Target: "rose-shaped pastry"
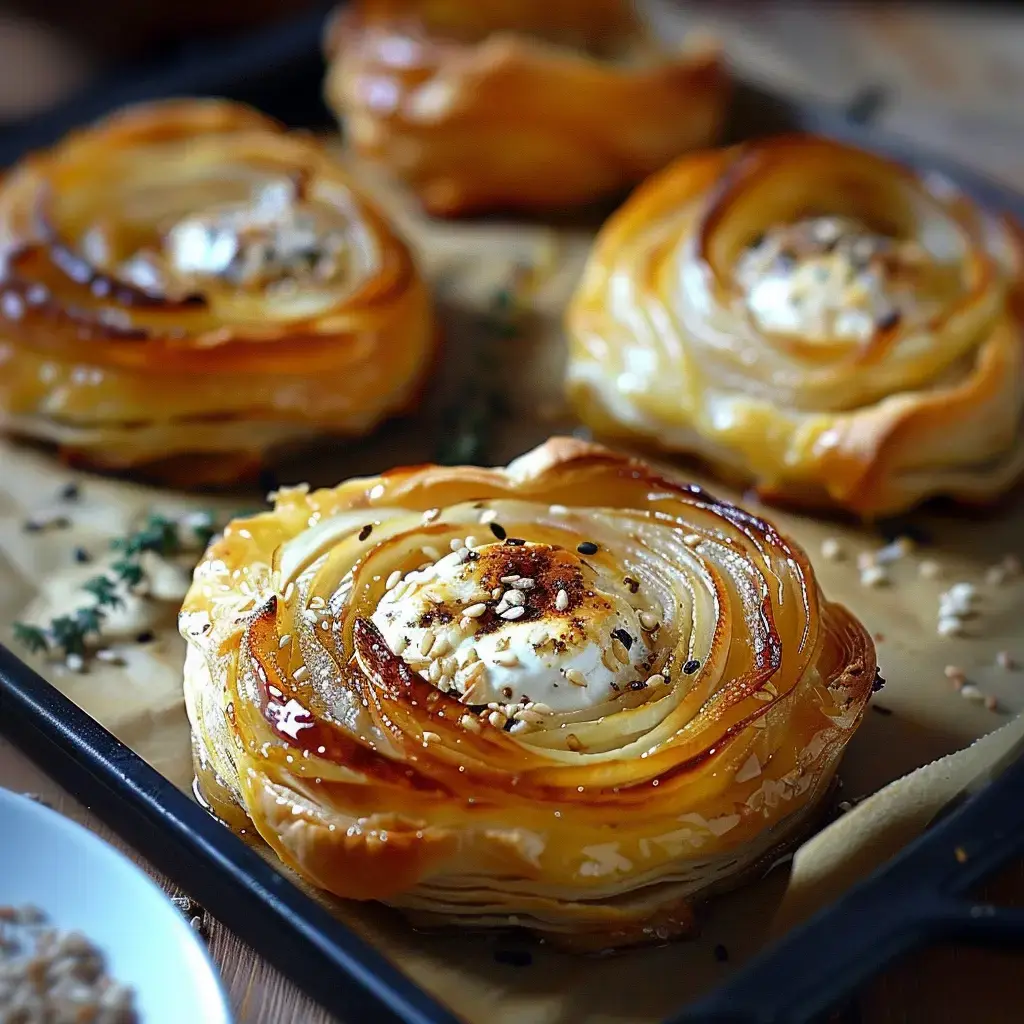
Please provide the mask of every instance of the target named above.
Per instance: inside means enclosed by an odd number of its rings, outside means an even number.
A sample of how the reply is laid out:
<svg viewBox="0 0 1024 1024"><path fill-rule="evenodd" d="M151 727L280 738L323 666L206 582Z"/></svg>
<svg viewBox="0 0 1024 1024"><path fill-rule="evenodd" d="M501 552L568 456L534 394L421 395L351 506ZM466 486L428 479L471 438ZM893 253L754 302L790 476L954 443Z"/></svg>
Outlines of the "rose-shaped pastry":
<svg viewBox="0 0 1024 1024"><path fill-rule="evenodd" d="M358 0L342 7L325 43L330 64L325 90L328 102L344 121L346 133L361 154L374 158L410 183L426 208L435 215L454 215L494 208L537 210L587 202L629 187L686 150L713 143L722 121L728 93L727 77L717 52L709 43L695 41L680 52L660 47L625 0Z"/></svg>
<svg viewBox="0 0 1024 1024"><path fill-rule="evenodd" d="M134 107L67 138L54 149L25 159L0 184L0 424L10 432L55 444L69 460L101 469L143 469L149 476L187 485L230 482L257 471L269 450L323 433L361 434L415 399L431 360L435 335L429 296L405 245L329 154L313 138L293 133L249 108L227 102L185 100Z"/></svg>
<svg viewBox="0 0 1024 1024"><path fill-rule="evenodd" d="M866 518L895 513L933 495L985 501L1003 493L1024 470L1020 429L1024 392L1020 235L1014 225L979 208L944 180L915 173L875 155L813 137L787 137L682 159L642 186L603 228L567 317L571 343L568 388L578 412L595 428L609 435L641 437L669 450L694 453L725 474L753 483L764 497L813 506L842 507Z"/></svg>
<svg viewBox="0 0 1024 1024"><path fill-rule="evenodd" d="M626 457L573 439L554 439L502 469L416 467L311 493L302 488L279 492L274 510L230 525L198 567L179 622L187 642L185 689L201 792L221 818L257 830L283 860L313 883L340 896L387 901L423 921L475 926L518 924L580 944L610 947L689 931L694 901L753 873L809 827L876 681L875 651L865 630L845 609L824 599L804 554L766 522Z"/></svg>

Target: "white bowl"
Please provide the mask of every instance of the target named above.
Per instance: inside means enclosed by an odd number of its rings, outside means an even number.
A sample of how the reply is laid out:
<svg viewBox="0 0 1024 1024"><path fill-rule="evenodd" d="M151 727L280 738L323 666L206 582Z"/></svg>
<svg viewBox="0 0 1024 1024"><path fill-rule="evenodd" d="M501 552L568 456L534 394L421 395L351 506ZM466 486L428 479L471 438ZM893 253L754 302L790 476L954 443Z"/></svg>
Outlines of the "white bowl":
<svg viewBox="0 0 1024 1024"><path fill-rule="evenodd" d="M139 1024L230 1024L231 1016L219 978L202 941L162 890L126 857L82 826L28 798L0 789L0 905L38 906L57 929L80 931L105 954L108 973L118 982L133 987Z"/></svg>

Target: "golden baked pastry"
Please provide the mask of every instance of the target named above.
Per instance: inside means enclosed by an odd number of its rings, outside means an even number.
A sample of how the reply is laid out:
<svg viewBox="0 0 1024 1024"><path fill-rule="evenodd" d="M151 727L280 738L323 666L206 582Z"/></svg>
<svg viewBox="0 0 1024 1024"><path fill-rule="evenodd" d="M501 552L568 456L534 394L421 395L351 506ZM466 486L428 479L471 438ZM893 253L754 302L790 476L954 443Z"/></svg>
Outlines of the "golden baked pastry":
<svg viewBox="0 0 1024 1024"><path fill-rule="evenodd" d="M258 832L286 863L319 887L346 898L385 900L421 922L479 926L519 924L582 946L612 947L690 931L694 901L754 873L809 828L877 679L874 647L863 627L843 608L824 599L804 554L766 522L601 446L557 437L501 469L423 465L310 493L302 487L279 492L273 511L231 524L199 564L179 622L186 641L185 687L200 791L220 818Z"/></svg>
<svg viewBox="0 0 1024 1024"><path fill-rule="evenodd" d="M433 356L435 331L429 296L405 244L320 144L241 105L214 100L184 100L132 107L22 162L0 184L0 241L5 269L0 288L0 426L12 433L55 444L69 461L104 470L143 470L150 476L187 485L230 482L257 471L269 449L324 433L360 434L415 400Z"/></svg>
<svg viewBox="0 0 1024 1024"><path fill-rule="evenodd" d="M1022 343L1021 236L1016 226L979 208L944 179L915 173L876 155L814 137L785 137L682 159L642 186L602 229L567 316L571 343L567 388L579 414L608 436L635 436L671 450L696 454L725 475L753 483L765 498L813 506L839 506L867 518L897 513L935 494L982 502L1005 492L1024 471L1021 419L1024 402L1024 347Z"/></svg>
<svg viewBox="0 0 1024 1024"><path fill-rule="evenodd" d="M686 150L711 144L717 136L728 97L727 76L716 48L703 40L680 50L666 50L652 38L627 0L357 0L342 7L326 38L330 66L324 92L358 152L381 162L410 184L428 211L439 216L492 209L548 210L595 200L636 183Z"/></svg>

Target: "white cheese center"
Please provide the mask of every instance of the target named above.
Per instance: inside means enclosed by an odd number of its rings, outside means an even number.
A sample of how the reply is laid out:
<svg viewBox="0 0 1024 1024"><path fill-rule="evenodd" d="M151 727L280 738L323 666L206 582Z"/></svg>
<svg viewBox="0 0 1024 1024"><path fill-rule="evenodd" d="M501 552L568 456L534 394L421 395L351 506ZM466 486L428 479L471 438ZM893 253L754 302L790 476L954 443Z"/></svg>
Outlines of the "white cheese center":
<svg viewBox="0 0 1024 1024"><path fill-rule="evenodd" d="M645 664L651 656L638 615L613 580L606 579L573 553L530 543L511 549L501 544L486 544L472 551L453 552L425 569L412 572L383 596L371 618L393 651L437 686L459 694L468 705L537 703L554 711L578 711L608 700L637 681L646 680ZM510 567L533 568L534 574L507 572Z"/></svg>

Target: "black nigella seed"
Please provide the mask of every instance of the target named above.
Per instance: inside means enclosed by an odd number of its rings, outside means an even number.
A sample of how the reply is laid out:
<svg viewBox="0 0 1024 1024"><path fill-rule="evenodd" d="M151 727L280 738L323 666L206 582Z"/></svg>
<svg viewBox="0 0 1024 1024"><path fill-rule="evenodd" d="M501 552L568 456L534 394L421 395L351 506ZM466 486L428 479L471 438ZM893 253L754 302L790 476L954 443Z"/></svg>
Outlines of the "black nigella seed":
<svg viewBox="0 0 1024 1024"><path fill-rule="evenodd" d="M83 547L75 547L73 555L75 561L80 564L86 564L92 562L92 557L89 551Z"/></svg>
<svg viewBox="0 0 1024 1024"><path fill-rule="evenodd" d="M688 675L693 674L700 668L700 662L695 659L690 659L684 664L682 669L683 673Z"/></svg>
<svg viewBox="0 0 1024 1024"><path fill-rule="evenodd" d="M638 581L629 576L625 577L623 582L629 589L632 594L636 594L638 592L640 585Z"/></svg>
<svg viewBox="0 0 1024 1024"><path fill-rule="evenodd" d="M625 629L620 627L613 630L611 635L619 640L625 647L627 651L630 650L635 638L627 632Z"/></svg>
<svg viewBox="0 0 1024 1024"><path fill-rule="evenodd" d="M533 965L532 954L527 950L521 950L505 949L495 951L494 958L497 963L518 967L525 967Z"/></svg>
<svg viewBox="0 0 1024 1024"><path fill-rule="evenodd" d="M357 538L361 541L365 541L370 535L373 529L372 524L367 524L362 527Z"/></svg>
<svg viewBox="0 0 1024 1024"><path fill-rule="evenodd" d="M598 550L598 546L596 543L588 541L584 541L577 546L577 550L580 554L589 555L595 554Z"/></svg>
<svg viewBox="0 0 1024 1024"><path fill-rule="evenodd" d="M713 954L717 962L722 963L729 961L729 952L726 946L722 944L716 944L713 950Z"/></svg>
<svg viewBox="0 0 1024 1024"><path fill-rule="evenodd" d="M144 630L136 635L135 639L137 643L143 644L151 642L155 639L155 633L151 630Z"/></svg>
<svg viewBox="0 0 1024 1024"><path fill-rule="evenodd" d="M505 540L507 536L505 529L499 524L493 521L490 525L490 530L495 537L500 540Z"/></svg>
<svg viewBox="0 0 1024 1024"><path fill-rule="evenodd" d="M629 683L629 689L632 691L641 691L647 687L646 681L642 680L634 680Z"/></svg>
<svg viewBox="0 0 1024 1024"><path fill-rule="evenodd" d="M521 538L508 538L505 540L505 544L511 546L521 546L525 545L525 540Z"/></svg>
<svg viewBox="0 0 1024 1024"><path fill-rule="evenodd" d="M23 527L24 531L32 533L37 532L41 532L44 526L38 520L25 520Z"/></svg>
<svg viewBox="0 0 1024 1024"><path fill-rule="evenodd" d="M72 481L64 486L59 493L60 499L64 501L74 501L79 499L81 493L79 485Z"/></svg>

